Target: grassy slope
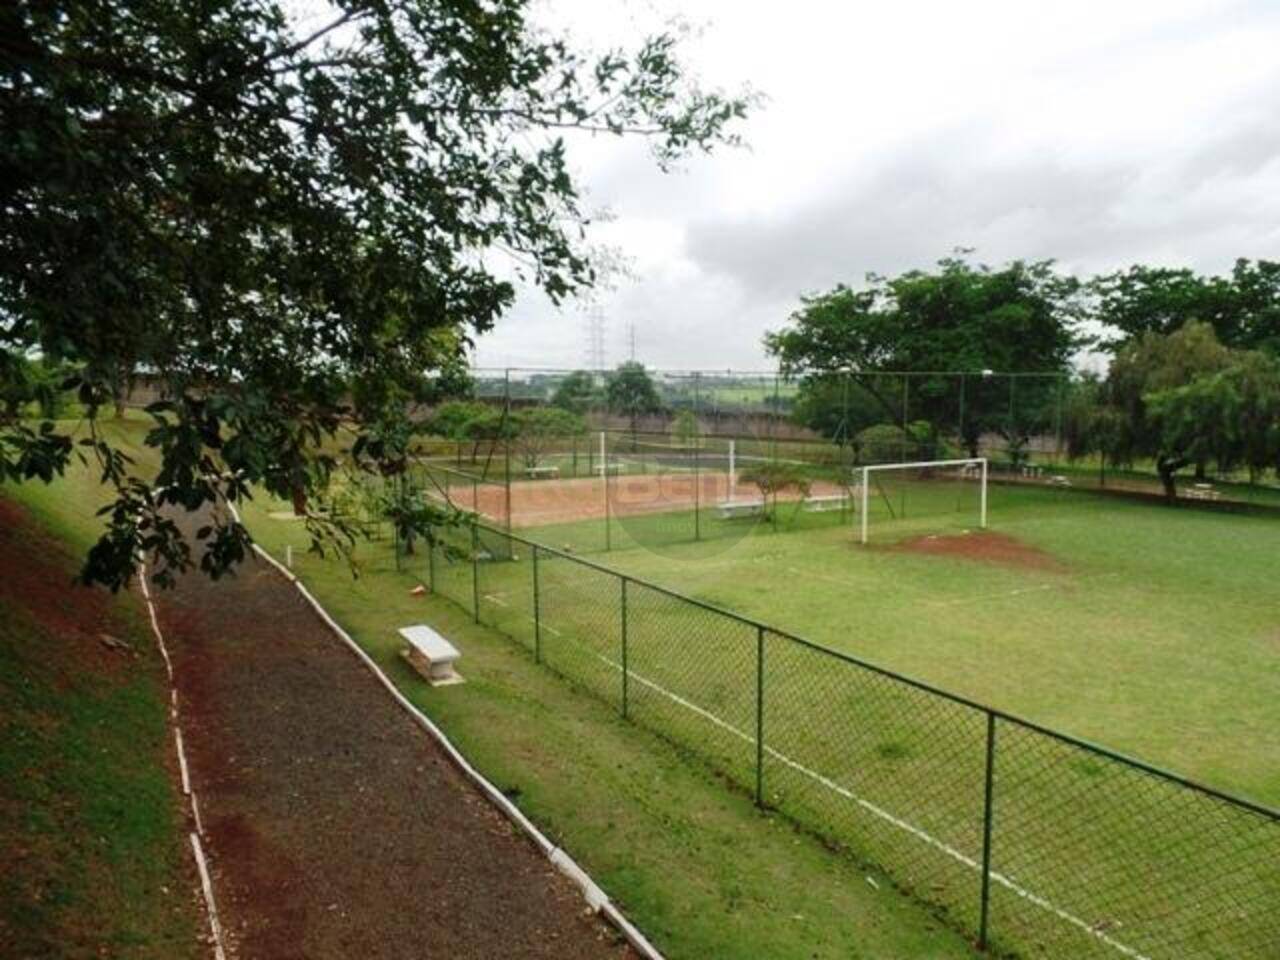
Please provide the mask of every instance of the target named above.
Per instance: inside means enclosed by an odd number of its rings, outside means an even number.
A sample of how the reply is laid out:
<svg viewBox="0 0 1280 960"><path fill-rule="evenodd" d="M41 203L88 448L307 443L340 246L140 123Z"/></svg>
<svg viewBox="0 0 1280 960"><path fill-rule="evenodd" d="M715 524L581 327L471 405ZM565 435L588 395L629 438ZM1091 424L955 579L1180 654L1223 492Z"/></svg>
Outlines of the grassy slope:
<svg viewBox="0 0 1280 960"><path fill-rule="evenodd" d="M98 598L102 618L83 619L92 602L77 599L70 581L80 554L90 541L96 495L90 477L80 472L52 486L5 487L0 495L24 504L32 522L55 534L47 538L30 526L0 543L6 562L45 574L61 598L53 620L49 608L32 609L32 595L0 592L0 782L0 858L13 860L0 873L0 953L6 956L179 958L199 956L200 925L178 794L166 762L172 744L166 727L167 697L163 667L138 604L132 597ZM96 637L96 627L132 644L137 659L106 652Z"/></svg>
<svg viewBox="0 0 1280 960"><path fill-rule="evenodd" d="M901 898L878 873L874 885L852 860L834 854L774 816L759 813L745 794L731 789L700 765L685 762L670 745L618 718L615 712L538 666L508 639L478 625L447 600L408 596L418 578L391 570L383 550L365 551L382 559L368 562L355 582L343 565L301 555L305 535L299 525L266 518L266 504L248 509L247 520L261 542L280 556L286 543L294 544L298 570L324 604L374 656L408 695L436 720L490 778L517 797L519 803L553 838L565 845L670 957L790 957L943 958L969 955L968 947L920 908ZM463 648L465 686L431 690L398 659L394 628L420 620L433 624Z"/></svg>
<svg viewBox="0 0 1280 960"><path fill-rule="evenodd" d="M1067 572L1010 569L963 560L857 547L849 531L831 523L799 535L759 533L740 539L721 539L594 555L605 563L963 694L1273 804L1280 804L1280 680L1274 669L1280 634L1274 584L1280 581L1280 521L1268 517L1240 516L1056 491L992 486L991 526L1052 554ZM915 531L953 528L958 520L921 521ZM893 526L884 523L872 530L883 538L896 535ZM549 542L572 539L562 527Z"/></svg>

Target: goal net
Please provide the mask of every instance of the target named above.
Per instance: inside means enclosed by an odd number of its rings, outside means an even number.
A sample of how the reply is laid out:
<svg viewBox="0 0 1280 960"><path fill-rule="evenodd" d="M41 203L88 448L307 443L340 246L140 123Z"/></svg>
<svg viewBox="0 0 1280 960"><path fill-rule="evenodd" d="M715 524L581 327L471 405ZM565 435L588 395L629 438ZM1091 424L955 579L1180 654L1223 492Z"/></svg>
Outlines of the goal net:
<svg viewBox="0 0 1280 960"><path fill-rule="evenodd" d="M986 458L959 459L877 464L855 468L857 519L860 543L868 543L872 534L882 531L897 539L947 530L971 527L986 528L987 521L988 462Z"/></svg>

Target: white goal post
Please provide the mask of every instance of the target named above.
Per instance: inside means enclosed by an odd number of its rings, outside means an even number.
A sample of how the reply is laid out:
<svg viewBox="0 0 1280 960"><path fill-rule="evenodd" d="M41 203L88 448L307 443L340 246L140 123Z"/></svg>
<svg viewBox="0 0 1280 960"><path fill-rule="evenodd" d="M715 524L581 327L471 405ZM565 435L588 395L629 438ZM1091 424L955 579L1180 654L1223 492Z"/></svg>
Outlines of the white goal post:
<svg viewBox="0 0 1280 960"><path fill-rule="evenodd" d="M868 465L854 469L861 473L859 496L860 530L860 542L865 545L868 541L869 525L869 492L871 473L876 472L917 469L925 469L955 467L959 468L974 467L978 468L980 479L980 510L979 527L985 529L987 525L987 508L988 462L987 458L964 458L958 459Z"/></svg>

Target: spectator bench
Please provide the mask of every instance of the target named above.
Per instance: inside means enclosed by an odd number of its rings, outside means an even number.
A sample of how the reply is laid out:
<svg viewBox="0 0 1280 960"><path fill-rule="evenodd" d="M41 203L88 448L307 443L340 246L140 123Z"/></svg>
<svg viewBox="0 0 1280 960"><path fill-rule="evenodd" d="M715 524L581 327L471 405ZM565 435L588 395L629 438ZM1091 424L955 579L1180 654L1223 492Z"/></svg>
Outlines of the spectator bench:
<svg viewBox="0 0 1280 960"><path fill-rule="evenodd" d="M462 655L451 643L430 627L422 624L400 628L398 632L408 645L401 655L433 686L440 686L461 683L464 679L455 671L454 664Z"/></svg>

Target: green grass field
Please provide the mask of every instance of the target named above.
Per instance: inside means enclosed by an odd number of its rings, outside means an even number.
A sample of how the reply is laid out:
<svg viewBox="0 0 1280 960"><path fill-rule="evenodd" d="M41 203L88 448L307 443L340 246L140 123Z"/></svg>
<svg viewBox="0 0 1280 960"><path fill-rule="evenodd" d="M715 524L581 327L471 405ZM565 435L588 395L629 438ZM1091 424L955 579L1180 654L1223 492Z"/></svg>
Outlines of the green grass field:
<svg viewBox="0 0 1280 960"><path fill-rule="evenodd" d="M389 537L358 547L359 580L340 562L307 556L303 526L269 516L281 505L255 502L245 513L251 529L276 555L293 546L297 571L363 643L389 666L395 664L393 628L415 618L438 624L472 656L468 685L436 695L402 669L396 679L461 737L488 772L518 788L537 818L574 850L673 955L743 955L838 951L886 937L868 956L936 956L957 945L882 890L858 898L858 863L877 863L895 883L937 909L951 927L971 935L978 925L986 715L644 584L663 584L825 645L1261 801L1276 803L1276 618L1269 592L1277 571L1274 519L1181 509L1040 487L992 486L991 527L1032 553L1036 566L997 564L894 548L895 540L972 530L977 516L972 485L887 486L873 507L871 548L854 544L849 514L779 514L777 525L718 519L714 510L613 519L606 554L599 521L526 531L639 579L540 550L536 595L531 550L485 532L476 562L420 552L396 566ZM1272 819L1003 718L995 722L991 929L994 946L1029 957L1266 957L1280 934L1280 830ZM803 858L796 862L748 820L757 771L757 696L763 708L762 785L766 804L853 859L825 854L795 833ZM828 905L814 928L788 935L785 910L813 919L806 896ZM636 837L665 834L663 854L636 864ZM409 598L408 587L428 580L455 605ZM697 858L680 860L701 822L709 824ZM679 814L727 803L737 812L721 824L709 813ZM701 922L680 906L694 899Z"/></svg>
<svg viewBox="0 0 1280 960"><path fill-rule="evenodd" d="M870 550L856 543L853 517L800 515L796 528L718 520L707 510L701 518L703 542L691 542L692 522L688 515L614 520L614 550L590 558L961 694L1272 804L1280 805L1280 604L1280 518L1169 507L1044 488L994 485L990 489L990 527L1048 555L1061 569L1023 568L885 549L893 540L932 533L953 534L977 527L973 492L910 493L907 519L892 519L873 501ZM599 523L518 531L555 547L600 542ZM646 550L673 529L687 535Z"/></svg>
<svg viewBox="0 0 1280 960"><path fill-rule="evenodd" d="M1275 626L1266 590L1275 568L1273 521L1167 508L1041 488L994 487L992 525L1034 554L1038 568L1005 566L892 549L894 539L937 531L958 535L977 524L970 493L929 482L916 490L888 489L872 527L874 547L858 547L838 512L769 525L701 518L705 542L671 542L692 516L649 516L616 521L613 551L591 558L987 703L1264 800L1273 797L1275 691L1266 654ZM1278 931L1280 831L1271 819L1010 721L999 720L996 757L991 922L995 945L1028 956L1265 956ZM977 859L981 851L985 714L847 663L821 650L765 632L763 796L792 820L884 866L901 886L942 909L958 929L978 928ZM440 554L404 558L397 584L433 580L438 591L539 655L544 664L750 791L755 784L758 629L645 585L610 572L541 550L536 599L530 550L518 543L511 562L501 537L485 533L480 562L452 561ZM299 525L259 520L254 527L276 547L304 545ZM368 546L362 567L372 579L389 575L390 542ZM598 523L541 530L550 539L596 540ZM324 564L300 561L304 577L325 578Z"/></svg>

